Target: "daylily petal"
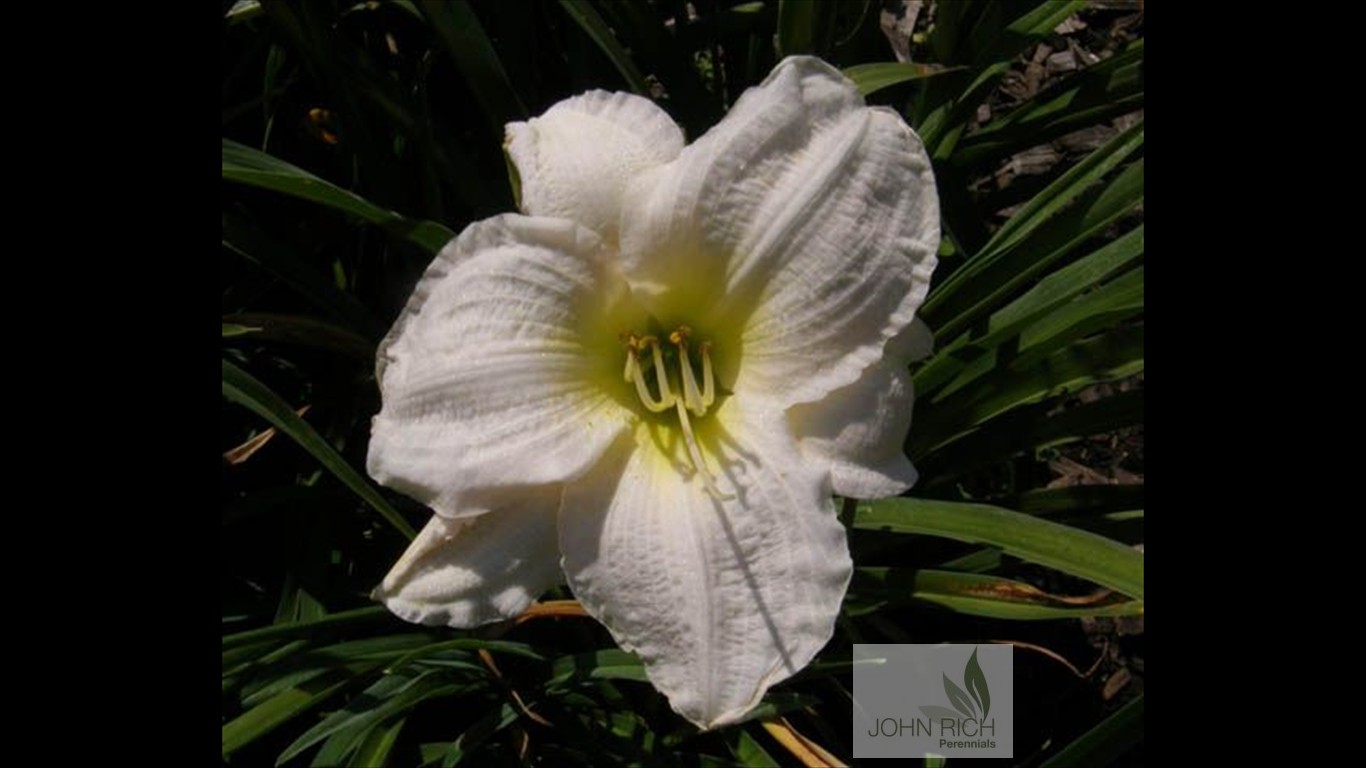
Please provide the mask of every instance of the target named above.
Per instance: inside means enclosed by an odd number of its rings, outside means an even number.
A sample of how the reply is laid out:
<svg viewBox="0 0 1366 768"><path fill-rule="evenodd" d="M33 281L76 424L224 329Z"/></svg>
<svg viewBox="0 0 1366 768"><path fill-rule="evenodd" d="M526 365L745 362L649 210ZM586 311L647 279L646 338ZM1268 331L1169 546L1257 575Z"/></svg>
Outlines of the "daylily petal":
<svg viewBox="0 0 1366 768"><path fill-rule="evenodd" d="M434 515L372 595L405 621L436 626L470 627L516 616L546 590L563 581L556 532L556 513L560 502L558 487L528 494L516 504L473 519L450 520Z"/></svg>
<svg viewBox="0 0 1366 768"><path fill-rule="evenodd" d="M681 448L667 457L647 434L609 453L603 467L566 487L558 525L565 572L574 593L589 612L607 626L620 646L640 655L650 679L678 713L704 729L732 723L757 704L769 687L803 668L828 641L852 570L844 528L837 521L826 473L803 462L777 408L741 409L733 397L722 407L703 442L722 467L717 482L737 497L723 502L705 493L701 483L680 473Z"/></svg>
<svg viewBox="0 0 1366 768"><path fill-rule="evenodd" d="M903 444L910 425L914 398L911 379L903 364L879 361L866 368L858 381L834 391L818 402L794 406L788 413L793 432L799 436L802 453L809 460L829 466L834 491L843 496L866 499L895 496L910 488L919 476L905 454Z"/></svg>
<svg viewBox="0 0 1366 768"><path fill-rule="evenodd" d="M933 339L928 327L918 318L889 343L884 358L866 368L856 382L831 392L818 402L795 405L788 412L789 422L805 457L830 467L834 491L843 496L865 499L895 496L910 488L918 478L918 473L904 453L904 444L911 422L915 393L906 363L924 358L932 351Z"/></svg>
<svg viewBox="0 0 1366 768"><path fill-rule="evenodd" d="M527 122L510 123L506 129L506 150L520 177L522 211L531 215L571 219L598 232L610 244L616 244L622 194L627 183L639 173L674 159L685 145L682 131L663 110L646 98L626 93L610 93L598 90L559 102L544 114Z"/></svg>
<svg viewBox="0 0 1366 768"><path fill-rule="evenodd" d="M506 215L472 225L436 257L382 347L378 372L384 405L373 424L367 470L377 481L409 495L448 518L478 514L501 504L500 493L564 481L587 470L634 419L600 384L609 365L620 375L620 350L610 318L618 317L627 292L596 235L567 221Z"/></svg>
<svg viewBox="0 0 1366 768"><path fill-rule="evenodd" d="M793 57L783 61L760 87L747 91L724 120L668 164L641 176L629 186L623 210L621 242L624 269L634 291L666 328L683 321L699 327L742 328L743 362L735 375L734 389L765 393L789 404L812 401L853 381L880 356L887 341L907 326L926 294L939 240L939 211L930 161L919 139L895 111L865 107L853 84L830 66L812 57ZM709 306L706 317L697 318L698 306Z"/></svg>

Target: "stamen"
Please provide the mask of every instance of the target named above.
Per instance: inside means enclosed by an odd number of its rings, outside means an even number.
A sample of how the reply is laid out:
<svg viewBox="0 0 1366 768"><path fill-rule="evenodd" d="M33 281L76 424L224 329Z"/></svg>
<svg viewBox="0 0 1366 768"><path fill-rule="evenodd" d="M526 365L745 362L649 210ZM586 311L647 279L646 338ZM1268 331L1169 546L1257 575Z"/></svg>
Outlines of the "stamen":
<svg viewBox="0 0 1366 768"><path fill-rule="evenodd" d="M702 397L699 393L698 386L692 369L685 337L676 342L679 351L680 371L684 392L684 397L688 408L699 417L705 416L707 410Z"/></svg>
<svg viewBox="0 0 1366 768"><path fill-rule="evenodd" d="M653 356L653 360L661 401L668 405L676 399L669 386L667 372L665 367L661 349L657 337L647 336L641 342L650 344Z"/></svg>
<svg viewBox="0 0 1366 768"><path fill-rule="evenodd" d="M734 495L721 493L704 462L682 400L675 400L675 405L682 428L690 459L693 466L702 479L707 493L718 500L726 500L735 499Z"/></svg>
<svg viewBox="0 0 1366 768"><path fill-rule="evenodd" d="M705 462L688 414L690 410L699 418L705 416L715 399L715 384L710 354L710 341L700 344L703 385L699 388L687 344L693 330L684 324L669 334L668 339L677 349L678 379L683 391L682 398L670 387L670 375L659 339L651 335L637 337L634 333L625 332L619 336L628 349L623 375L627 382L632 383L641 402L650 412L660 413L672 407L676 410L687 449L689 462L702 480L706 492L717 500L734 499L734 495L722 493ZM645 346L650 347L651 359L659 394L657 398L646 383L646 372L640 358Z"/></svg>
<svg viewBox="0 0 1366 768"><path fill-rule="evenodd" d="M658 400L650 393L638 360L636 349L629 349L627 354L628 358L626 365L627 374L635 386L637 394L643 405L652 412L658 413L667 410L676 399L669 390L663 374L662 362L658 358L659 354L656 342L654 346L656 358L655 365L660 384L661 396Z"/></svg>
<svg viewBox="0 0 1366 768"><path fill-rule="evenodd" d="M638 348L638 338L633 334L622 334L622 340L628 348L624 372L624 380L628 383L632 383L639 374L639 364L636 358L636 352Z"/></svg>
<svg viewBox="0 0 1366 768"><path fill-rule="evenodd" d="M700 351L702 358L703 391L701 397L701 401L704 411L714 403L715 397L714 376L709 351L711 346L710 342L703 342L700 346Z"/></svg>

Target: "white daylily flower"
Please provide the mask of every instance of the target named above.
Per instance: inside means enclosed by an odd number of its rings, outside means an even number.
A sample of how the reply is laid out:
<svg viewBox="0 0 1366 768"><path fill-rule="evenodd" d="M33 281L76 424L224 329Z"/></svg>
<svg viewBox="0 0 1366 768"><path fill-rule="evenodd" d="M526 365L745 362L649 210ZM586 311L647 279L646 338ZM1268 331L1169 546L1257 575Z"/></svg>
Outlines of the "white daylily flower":
<svg viewBox="0 0 1366 768"><path fill-rule="evenodd" d="M368 466L374 478L431 506L436 513L375 593L407 621L464 627L511 617L564 578L585 608L643 660L650 679L680 714L705 729L734 722L759 703L767 688L803 668L830 638L853 567L831 493L863 498L898 494L916 479L901 449L913 401L906 363L929 337L912 319L928 288L939 239L939 212L930 163L918 138L894 111L866 107L851 82L819 59L785 59L761 85L746 92L722 122L690 146L664 112L640 96L594 92L562 102L539 118L508 126L508 151L520 174L525 215L504 215L471 225L437 256L382 346L377 366L384 407L374 421Z"/></svg>

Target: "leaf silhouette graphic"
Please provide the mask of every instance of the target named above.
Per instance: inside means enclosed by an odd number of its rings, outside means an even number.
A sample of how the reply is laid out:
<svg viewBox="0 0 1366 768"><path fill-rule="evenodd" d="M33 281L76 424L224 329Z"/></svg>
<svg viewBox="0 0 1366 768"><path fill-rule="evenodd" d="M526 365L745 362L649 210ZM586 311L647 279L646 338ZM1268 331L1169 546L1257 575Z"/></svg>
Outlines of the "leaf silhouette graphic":
<svg viewBox="0 0 1366 768"><path fill-rule="evenodd" d="M975 715L972 703L966 693L949 679L946 674L943 677L945 691L953 707L963 714L967 718L975 718Z"/></svg>
<svg viewBox="0 0 1366 768"><path fill-rule="evenodd" d="M986 719L990 705L990 697L986 679L977 657L977 649L975 648L966 665L964 676L964 686L977 704L982 714L982 719Z"/></svg>

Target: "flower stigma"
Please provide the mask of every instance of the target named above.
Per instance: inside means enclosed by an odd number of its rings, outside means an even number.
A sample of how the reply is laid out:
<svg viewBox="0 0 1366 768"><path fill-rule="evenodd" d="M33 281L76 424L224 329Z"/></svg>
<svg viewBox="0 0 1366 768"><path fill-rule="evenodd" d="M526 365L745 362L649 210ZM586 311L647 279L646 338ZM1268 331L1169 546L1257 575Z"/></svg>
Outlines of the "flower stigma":
<svg viewBox="0 0 1366 768"><path fill-rule="evenodd" d="M704 418L715 401L716 388L710 352L711 341L703 341L697 345L696 354L700 360L696 365L689 344L693 331L688 325L680 325L667 336L668 348L656 335L638 335L632 332L623 333L621 338L627 349L623 379L634 386L640 403L651 413L662 413L671 409L675 411L693 468L702 479L707 493L718 500L728 500L736 497L721 492L705 463L689 417L689 411L697 418ZM646 366L654 372L657 394L651 391L647 378ZM695 365L700 366L701 386ZM674 364L672 370L668 363L671 359Z"/></svg>

